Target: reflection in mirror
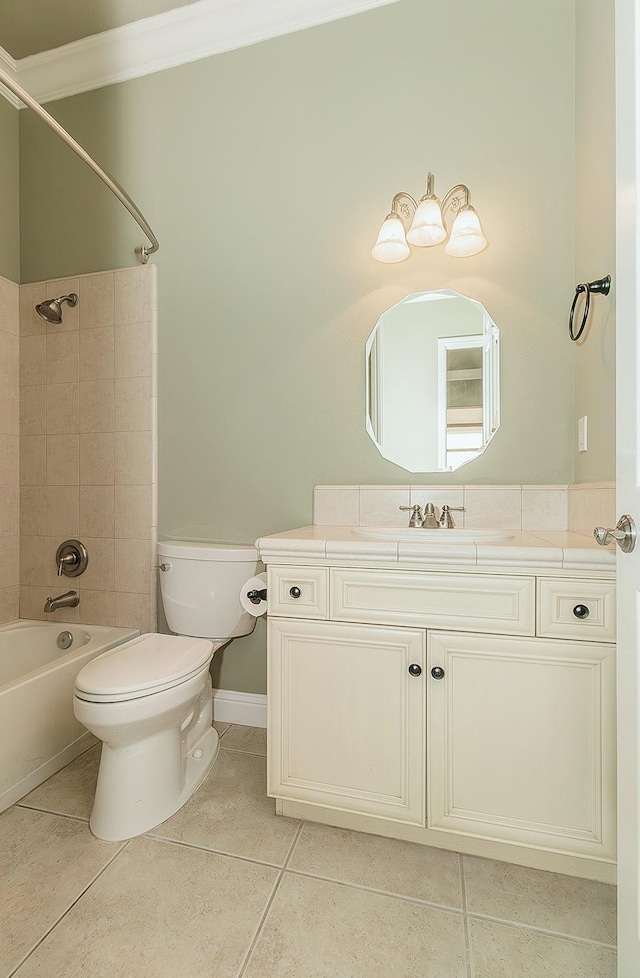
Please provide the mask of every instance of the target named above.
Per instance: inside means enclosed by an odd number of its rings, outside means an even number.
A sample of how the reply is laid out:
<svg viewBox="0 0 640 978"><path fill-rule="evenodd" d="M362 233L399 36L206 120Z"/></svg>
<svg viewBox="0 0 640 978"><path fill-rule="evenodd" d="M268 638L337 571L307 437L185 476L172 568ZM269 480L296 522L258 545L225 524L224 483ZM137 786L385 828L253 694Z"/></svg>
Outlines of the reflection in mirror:
<svg viewBox="0 0 640 978"><path fill-rule="evenodd" d="M500 424L499 383L499 330L481 303L450 290L411 294L381 315L367 343L367 431L383 456L411 472L452 471L482 454Z"/></svg>

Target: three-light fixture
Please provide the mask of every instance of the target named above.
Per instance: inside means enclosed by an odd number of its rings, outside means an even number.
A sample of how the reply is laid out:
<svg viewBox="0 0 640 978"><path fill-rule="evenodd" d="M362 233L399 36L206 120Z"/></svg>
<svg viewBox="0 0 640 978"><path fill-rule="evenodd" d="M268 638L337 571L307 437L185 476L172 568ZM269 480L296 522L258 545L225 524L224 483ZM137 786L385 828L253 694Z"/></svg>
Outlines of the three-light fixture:
<svg viewBox="0 0 640 978"><path fill-rule="evenodd" d="M474 255L486 248L488 242L483 233L477 213L470 203L470 192L467 186L459 184L450 189L441 202L434 193L434 176L430 172L427 177L426 193L417 201L407 192L399 192L394 196L390 212L384 220L372 253L373 257L380 262L393 263L405 260L411 253L409 244L419 247L428 247L439 244L447 238L447 230L444 221L444 215L448 208L455 216L445 248L446 253L454 257L466 257ZM405 222L411 222L409 231L405 233Z"/></svg>

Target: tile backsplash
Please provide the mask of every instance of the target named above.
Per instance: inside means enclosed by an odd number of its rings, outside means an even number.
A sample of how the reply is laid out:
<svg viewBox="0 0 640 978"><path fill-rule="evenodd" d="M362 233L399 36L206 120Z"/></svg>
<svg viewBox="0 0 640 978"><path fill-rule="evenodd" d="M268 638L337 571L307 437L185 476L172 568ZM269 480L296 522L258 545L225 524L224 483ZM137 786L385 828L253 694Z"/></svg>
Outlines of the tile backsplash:
<svg viewBox="0 0 640 978"><path fill-rule="evenodd" d="M80 608L62 609L47 618L136 627L143 631L156 630L155 540L156 446L156 268L151 265L20 286L20 617L44 619L44 598L72 587L80 592ZM89 550L89 566L81 578L57 578L54 552L65 538L79 538ZM36 302L71 292L79 294L77 307L64 306L61 325L47 324L35 314Z"/></svg>
<svg viewBox="0 0 640 978"><path fill-rule="evenodd" d="M483 486L471 485L434 486L416 485L390 486L317 486L314 491L314 524L319 525L407 525L410 513L400 511L400 506L424 505L429 501L438 506L464 507L464 512L455 513L456 525L469 528L497 528L519 530L543 529L591 534L596 523L609 525L615 511L615 487L610 482L593 486L543 485L538 486L520 485Z"/></svg>
<svg viewBox="0 0 640 978"><path fill-rule="evenodd" d="M19 361L18 357L19 341L19 289L18 285L0 276L0 548L0 624L18 617L19 583L18 557L19 551L19 431L18 414L19 392Z"/></svg>

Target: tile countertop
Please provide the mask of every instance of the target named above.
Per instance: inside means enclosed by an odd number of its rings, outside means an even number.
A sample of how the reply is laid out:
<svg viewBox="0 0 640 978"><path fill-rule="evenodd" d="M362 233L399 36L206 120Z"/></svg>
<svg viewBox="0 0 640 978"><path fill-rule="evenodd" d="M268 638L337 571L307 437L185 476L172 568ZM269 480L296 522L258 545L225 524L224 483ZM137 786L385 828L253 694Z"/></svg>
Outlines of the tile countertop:
<svg viewBox="0 0 640 978"><path fill-rule="evenodd" d="M446 530L442 530L442 541L420 541L420 528L416 529L416 541L371 540L356 534L357 527L309 525L260 538L255 542L264 563L318 562L347 563L364 561L382 565L397 564L416 567L487 569L506 568L530 574L537 571L588 572L589 576L604 575L611 577L615 575L616 559L615 544L600 548L592 537L564 531L508 531L510 539L499 541L466 542L461 544L446 543Z"/></svg>

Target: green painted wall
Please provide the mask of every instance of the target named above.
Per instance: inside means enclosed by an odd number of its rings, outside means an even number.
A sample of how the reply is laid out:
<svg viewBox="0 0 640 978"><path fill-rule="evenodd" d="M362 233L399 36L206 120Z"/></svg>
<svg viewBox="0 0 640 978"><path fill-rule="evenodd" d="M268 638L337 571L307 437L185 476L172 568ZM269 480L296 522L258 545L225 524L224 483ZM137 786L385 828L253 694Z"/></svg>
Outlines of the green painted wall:
<svg viewBox="0 0 640 978"><path fill-rule="evenodd" d="M160 531L244 539L310 522L314 483L567 483L572 479L573 351L566 338L566 314L573 290L574 176L574 0L541 0L533 6L505 0L461 0L453 5L404 0L395 5L53 104L49 108L137 200L160 238L159 267ZM410 291L449 287L482 300L500 328L503 341L503 426L482 458L450 476L411 476L379 456L364 429L364 344L380 313ZM26 281L132 264L132 247L141 239L137 228L90 172L35 118L21 113L22 280ZM459 180L469 184L491 246L471 260L451 259L440 248L421 251L402 265L378 265L369 253L395 190L422 194L427 169L434 170L440 195ZM252 638L234 643L217 661L219 685L252 691L264 689L264 631L261 623Z"/></svg>
<svg viewBox="0 0 640 978"><path fill-rule="evenodd" d="M19 112L5 99L0 96L0 274L15 282L19 281L20 232L19 223Z"/></svg>
<svg viewBox="0 0 640 978"><path fill-rule="evenodd" d="M615 79L614 0L582 0L576 6L576 181L575 280L580 283L612 274L613 288L608 298L600 296L593 299L588 325L582 338L575 345L575 420L586 415L588 419L588 452L577 453L577 433L575 437L575 482L588 482L615 480L615 234Z"/></svg>

